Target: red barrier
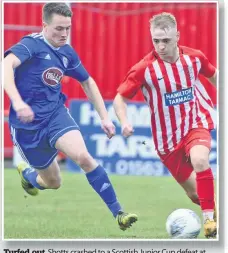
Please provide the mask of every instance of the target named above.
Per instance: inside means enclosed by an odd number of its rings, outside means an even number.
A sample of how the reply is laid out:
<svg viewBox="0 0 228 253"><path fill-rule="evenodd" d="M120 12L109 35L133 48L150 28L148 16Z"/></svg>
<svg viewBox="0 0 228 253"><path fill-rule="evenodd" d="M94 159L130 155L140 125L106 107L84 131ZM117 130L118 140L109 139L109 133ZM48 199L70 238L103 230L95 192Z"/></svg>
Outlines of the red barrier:
<svg viewBox="0 0 228 253"><path fill-rule="evenodd" d="M164 11L173 13L176 17L181 35L180 40L180 44L202 50L213 64L217 65L216 61L217 15L217 3L167 3L75 3L71 4L74 13L72 23L72 44L78 53L82 61L89 72L97 82L100 88L102 94L105 99L113 99L116 93L116 89L131 66L137 62L152 49L152 44L149 29L149 19L155 14ZM17 42L23 35L41 30L42 22L41 18L42 4L38 3L18 3L4 3L4 22L5 26L4 35L4 48L6 49ZM63 82L63 91L67 94L69 99L76 98L85 98L85 95L79 84L74 80L70 78L65 78ZM8 110L9 104L9 100L5 95L4 108ZM211 95L215 94L215 90L208 83L204 81L209 87ZM140 93L134 99L138 101L144 99ZM8 133L5 133L5 138L9 138Z"/></svg>
<svg viewBox="0 0 228 253"><path fill-rule="evenodd" d="M208 57L212 63L216 65L216 3L207 4L203 3L107 3L78 3L71 5L74 12L72 34L72 42L89 72L94 76L101 89L103 96L107 99L111 99L115 96L117 87L131 66L137 62L152 49L152 44L149 29L149 20L153 15L163 11L172 12L175 16L178 23L178 28L181 34L180 39L180 44L202 50ZM79 97L85 97L84 92L74 87L74 91L79 92ZM134 100L143 100L142 95L137 95Z"/></svg>

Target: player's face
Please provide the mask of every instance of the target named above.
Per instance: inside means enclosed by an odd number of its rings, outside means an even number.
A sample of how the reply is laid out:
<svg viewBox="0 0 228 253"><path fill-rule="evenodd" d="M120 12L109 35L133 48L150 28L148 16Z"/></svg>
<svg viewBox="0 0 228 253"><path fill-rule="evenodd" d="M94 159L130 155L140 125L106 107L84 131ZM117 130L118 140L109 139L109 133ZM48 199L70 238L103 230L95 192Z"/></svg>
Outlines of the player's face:
<svg viewBox="0 0 228 253"><path fill-rule="evenodd" d="M175 56L177 52L177 45L179 38L179 32L174 28L165 29L157 28L151 28L151 32L152 40L155 50L158 54L163 60L172 60L172 57L176 57Z"/></svg>
<svg viewBox="0 0 228 253"><path fill-rule="evenodd" d="M66 44L69 34L71 26L71 17L65 17L60 15L54 14L53 15L51 20L49 24L45 23L43 25L43 31L45 35L45 38L55 47L60 47Z"/></svg>

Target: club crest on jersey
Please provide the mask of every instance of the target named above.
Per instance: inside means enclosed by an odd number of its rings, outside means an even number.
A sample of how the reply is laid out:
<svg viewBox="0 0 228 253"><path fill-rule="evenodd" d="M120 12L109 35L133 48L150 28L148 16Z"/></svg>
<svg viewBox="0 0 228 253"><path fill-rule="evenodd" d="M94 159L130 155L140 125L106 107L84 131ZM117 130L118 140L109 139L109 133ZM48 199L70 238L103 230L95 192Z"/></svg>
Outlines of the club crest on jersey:
<svg viewBox="0 0 228 253"><path fill-rule="evenodd" d="M188 73L190 80L194 80L195 78L193 67L188 67Z"/></svg>
<svg viewBox="0 0 228 253"><path fill-rule="evenodd" d="M55 85L59 84L63 76L63 74L62 70L59 70L61 69L54 67L50 67L52 68L49 68L43 72L42 76L44 83L51 86L55 86Z"/></svg>
<svg viewBox="0 0 228 253"><path fill-rule="evenodd" d="M64 55L63 58L63 64L66 69L68 66L68 60Z"/></svg>
<svg viewBox="0 0 228 253"><path fill-rule="evenodd" d="M191 66L184 66L184 68L185 72L190 80L195 80L195 76L193 67Z"/></svg>
<svg viewBox="0 0 228 253"><path fill-rule="evenodd" d="M192 87L189 88L180 90L170 93L166 93L164 94L165 102L166 106L172 106L182 104L190 101L193 100L193 91Z"/></svg>

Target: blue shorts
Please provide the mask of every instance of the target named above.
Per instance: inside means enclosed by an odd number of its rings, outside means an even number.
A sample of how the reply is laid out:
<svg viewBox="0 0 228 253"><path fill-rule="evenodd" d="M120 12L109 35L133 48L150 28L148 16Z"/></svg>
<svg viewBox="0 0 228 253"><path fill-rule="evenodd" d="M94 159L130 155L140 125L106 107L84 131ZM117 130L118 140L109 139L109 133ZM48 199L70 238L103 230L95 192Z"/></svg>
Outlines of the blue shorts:
<svg viewBox="0 0 228 253"><path fill-rule="evenodd" d="M11 127L11 135L14 145L16 145L20 154L25 161L32 167L38 169L44 169L48 167L53 161L57 155L58 151L55 147L55 144L59 137L63 135L67 132L73 130L79 130L79 127L70 114L66 107L62 107L52 115L46 127L36 130L32 130L18 129Z"/></svg>

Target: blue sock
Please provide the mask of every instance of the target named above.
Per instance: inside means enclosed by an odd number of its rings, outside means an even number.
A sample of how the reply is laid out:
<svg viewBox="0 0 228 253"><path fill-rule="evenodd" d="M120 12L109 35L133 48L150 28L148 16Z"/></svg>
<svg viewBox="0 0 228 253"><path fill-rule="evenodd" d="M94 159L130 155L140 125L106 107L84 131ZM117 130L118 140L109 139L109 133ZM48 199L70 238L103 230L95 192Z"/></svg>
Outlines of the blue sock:
<svg viewBox="0 0 228 253"><path fill-rule="evenodd" d="M26 168L22 173L25 179L36 188L41 189L39 190L44 190L45 188L41 186L37 183L36 179L38 175L38 174L35 169L30 168Z"/></svg>
<svg viewBox="0 0 228 253"><path fill-rule="evenodd" d="M116 217L119 211L123 210L122 209L118 201L117 200L115 192L106 172L105 171L103 167L99 165L97 168L90 172L86 174L86 176L90 184L93 188L100 196L106 204L112 213L114 217Z"/></svg>

